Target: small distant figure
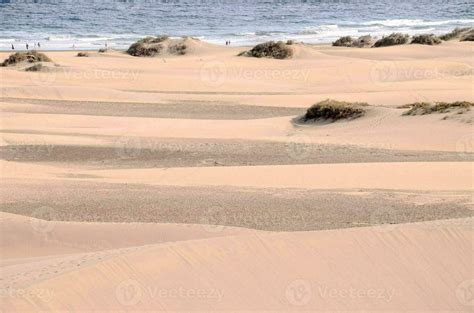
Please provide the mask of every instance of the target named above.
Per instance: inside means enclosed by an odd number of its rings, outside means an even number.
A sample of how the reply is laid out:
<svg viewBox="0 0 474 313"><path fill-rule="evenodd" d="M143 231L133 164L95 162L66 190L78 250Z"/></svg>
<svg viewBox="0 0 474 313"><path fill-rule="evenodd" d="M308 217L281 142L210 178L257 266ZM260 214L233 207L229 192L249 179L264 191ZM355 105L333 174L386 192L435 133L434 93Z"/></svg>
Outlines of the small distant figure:
<svg viewBox="0 0 474 313"><path fill-rule="evenodd" d="M109 48L108 47L108 43L106 41L105 43L105 49Z"/></svg>
<svg viewBox="0 0 474 313"><path fill-rule="evenodd" d="M75 50L75 44L73 42L72 49Z"/></svg>
<svg viewBox="0 0 474 313"><path fill-rule="evenodd" d="M229 42L227 40L225 43L226 47L227 46Z"/></svg>
<svg viewBox="0 0 474 313"><path fill-rule="evenodd" d="M231 45L231 41L229 39L228 44L229 45Z"/></svg>
<svg viewBox="0 0 474 313"><path fill-rule="evenodd" d="M38 48L41 48L40 42L38 42L37 45Z"/></svg>
<svg viewBox="0 0 474 313"><path fill-rule="evenodd" d="M15 50L15 48L13 44L11 44L12 51L13 50Z"/></svg>
<svg viewBox="0 0 474 313"><path fill-rule="evenodd" d="M29 50L29 45L30 44L26 43L26 50Z"/></svg>

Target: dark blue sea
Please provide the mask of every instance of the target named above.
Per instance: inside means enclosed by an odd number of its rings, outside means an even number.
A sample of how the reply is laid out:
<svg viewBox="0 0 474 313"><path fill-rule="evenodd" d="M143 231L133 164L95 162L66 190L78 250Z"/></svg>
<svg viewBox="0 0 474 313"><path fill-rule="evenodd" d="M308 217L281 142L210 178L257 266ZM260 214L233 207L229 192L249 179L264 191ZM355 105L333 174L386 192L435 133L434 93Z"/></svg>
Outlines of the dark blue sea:
<svg viewBox="0 0 474 313"><path fill-rule="evenodd" d="M268 0L264 1L252 0L76 0L40 1L0 0L0 50L10 49L12 42L20 48L26 43L40 42L43 49L71 49L73 45L77 49L95 49L107 43L109 47L124 48L137 39L146 35L167 34L171 36L192 36L214 43L221 44L230 39L233 45L247 45L269 40L293 39L311 43L328 43L343 35L357 36L367 34L381 36L395 31L412 34L419 33L444 33L458 26L464 27L473 25L474 0L468 0L319 0Z"/></svg>

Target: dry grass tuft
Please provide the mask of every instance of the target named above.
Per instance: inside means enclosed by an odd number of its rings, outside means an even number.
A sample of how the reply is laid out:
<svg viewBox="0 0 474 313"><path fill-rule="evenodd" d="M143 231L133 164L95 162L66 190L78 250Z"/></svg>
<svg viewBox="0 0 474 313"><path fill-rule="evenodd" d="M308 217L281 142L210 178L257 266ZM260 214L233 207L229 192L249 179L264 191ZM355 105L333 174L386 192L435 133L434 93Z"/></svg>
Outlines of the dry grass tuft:
<svg viewBox="0 0 474 313"><path fill-rule="evenodd" d="M411 44L434 45L436 45L441 44L442 40L438 37L433 34L423 34L421 35L414 36L411 42Z"/></svg>
<svg viewBox="0 0 474 313"><path fill-rule="evenodd" d="M407 34L397 33L393 33L388 36L382 38L375 42L376 43L372 46L375 47L381 47L397 45L401 45L409 43L411 37Z"/></svg>
<svg viewBox="0 0 474 313"><path fill-rule="evenodd" d="M29 51L27 52L17 52L11 55L1 63L1 66L8 66L15 65L22 62L36 63L37 62L52 62L52 61L49 57L42 53L35 51Z"/></svg>
<svg viewBox="0 0 474 313"><path fill-rule="evenodd" d="M239 53L239 56L245 56L261 58L264 57L278 59L287 59L293 57L293 49L281 41L276 42L270 41L255 46L251 50L244 52Z"/></svg>
<svg viewBox="0 0 474 313"><path fill-rule="evenodd" d="M420 102L414 103L401 106L398 108L408 109L406 108L410 109L402 114L404 115L422 115L434 113L447 113L456 110L470 110L470 108L474 106L474 103L466 101L457 101L449 103L445 102L434 102L436 103Z"/></svg>
<svg viewBox="0 0 474 313"><path fill-rule="evenodd" d="M32 66L26 68L25 71L30 72L42 72L47 71L47 67L44 66L40 63L39 63Z"/></svg>
<svg viewBox="0 0 474 313"><path fill-rule="evenodd" d="M474 33L474 28L470 27L467 27L463 28L456 28L452 31L439 37L441 39L445 41L456 39L458 39L461 41L473 41Z"/></svg>
<svg viewBox="0 0 474 313"><path fill-rule="evenodd" d="M353 41L354 41L352 37L350 36L344 36L342 37L341 37L334 42L333 41L332 46L350 47L352 47Z"/></svg>
<svg viewBox="0 0 474 313"><path fill-rule="evenodd" d="M366 103L350 102L339 101L335 100L328 99L317 103L313 105L308 109L306 113L301 119L302 122L306 122L314 120L325 120L336 121L342 119L352 119L360 117L364 115L366 111L363 107L368 105Z"/></svg>
<svg viewBox="0 0 474 313"><path fill-rule="evenodd" d="M133 56L146 57L150 57L154 56L158 54L162 51L163 47L162 43L170 37L163 35L160 36L154 37L149 36L139 40L128 48L127 53Z"/></svg>
<svg viewBox="0 0 474 313"><path fill-rule="evenodd" d="M373 40L372 36L368 35L364 35L366 36L360 36L359 38L355 39L349 36L340 37L339 39L332 43L333 46L350 47L359 47L357 48L369 47L373 45Z"/></svg>
<svg viewBox="0 0 474 313"><path fill-rule="evenodd" d="M179 42L174 44L169 45L168 50L168 51L170 54L179 55L185 55L187 51L187 45L181 42Z"/></svg>

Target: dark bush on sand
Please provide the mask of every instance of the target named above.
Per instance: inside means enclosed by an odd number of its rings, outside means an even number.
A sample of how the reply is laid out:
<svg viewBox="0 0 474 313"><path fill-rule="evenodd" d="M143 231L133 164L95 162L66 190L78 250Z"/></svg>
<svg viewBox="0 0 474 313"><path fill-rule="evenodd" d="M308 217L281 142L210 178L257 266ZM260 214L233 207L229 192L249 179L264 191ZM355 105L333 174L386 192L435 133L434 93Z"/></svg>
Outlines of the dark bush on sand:
<svg viewBox="0 0 474 313"><path fill-rule="evenodd" d="M168 39L169 37L165 35L161 36L155 37L147 37L140 40L133 44L128 48L127 53L133 56L139 56L150 57L154 56L158 54L162 51L163 47L162 42Z"/></svg>
<svg viewBox="0 0 474 313"><path fill-rule="evenodd" d="M364 115L365 111L363 107L368 105L365 103L347 102L328 99L317 103L313 105L308 109L306 113L300 120L302 122L306 122L314 120L327 120L334 121L342 119L352 119L357 118Z"/></svg>
<svg viewBox="0 0 474 313"><path fill-rule="evenodd" d="M433 34L423 34L421 35L417 35L412 38L411 44L434 45L437 45L442 43L441 39Z"/></svg>
<svg viewBox="0 0 474 313"><path fill-rule="evenodd" d="M408 34L394 33L393 33L388 36L382 38L375 42L376 43L372 46L375 47L381 47L397 45L401 45L409 43L410 37Z"/></svg>
<svg viewBox="0 0 474 313"><path fill-rule="evenodd" d="M187 51L187 45L181 42L177 42L179 43L172 44L168 47L168 51L170 54L179 55L185 55Z"/></svg>
<svg viewBox="0 0 474 313"><path fill-rule="evenodd" d="M364 35L366 36L361 36L355 40L354 39L353 46L354 47L358 47L360 48L373 46L374 40L371 35Z"/></svg>
<svg viewBox="0 0 474 313"><path fill-rule="evenodd" d="M22 62L36 63L37 62L50 62L52 61L49 57L42 53L35 51L29 51L27 52L17 52L11 55L1 63L1 66L6 66L15 65Z"/></svg>
<svg viewBox="0 0 474 313"><path fill-rule="evenodd" d="M341 37L332 44L333 46L352 47L360 47L358 48L368 47L373 45L373 40L372 36L368 35L364 35L366 36L361 36L356 39L351 38L353 37L347 36Z"/></svg>
<svg viewBox="0 0 474 313"><path fill-rule="evenodd" d="M474 28L466 32L461 36L460 41L474 41Z"/></svg>
<svg viewBox="0 0 474 313"><path fill-rule="evenodd" d="M440 39L446 41L454 39L460 39L460 41L465 41L467 40L462 40L471 37L471 41L472 41L472 37L474 34L474 28L470 27L465 27L467 28L456 28L452 31L449 33L440 36Z"/></svg>
<svg viewBox="0 0 474 313"><path fill-rule="evenodd" d="M244 52L240 53L239 56L247 56L260 58L264 57L278 59L284 59L291 58L293 54L292 48L280 41L278 42L271 41L256 45L251 50Z"/></svg>
<svg viewBox="0 0 474 313"><path fill-rule="evenodd" d="M345 37L341 37L334 42L333 41L332 46L350 47L352 47L353 42L353 38L349 36L343 36Z"/></svg>
<svg viewBox="0 0 474 313"><path fill-rule="evenodd" d="M399 108L410 109L402 114L404 115L422 115L434 113L446 113L455 110L469 110L474 107L474 103L466 101L458 101L450 103L444 102L434 102L436 103L420 102L414 103L401 106Z"/></svg>
<svg viewBox="0 0 474 313"><path fill-rule="evenodd" d="M40 63L39 63L25 69L25 71L30 72L36 72L47 71L47 68Z"/></svg>
<svg viewBox="0 0 474 313"><path fill-rule="evenodd" d="M77 55L77 57L89 57L89 54L86 52L79 52Z"/></svg>

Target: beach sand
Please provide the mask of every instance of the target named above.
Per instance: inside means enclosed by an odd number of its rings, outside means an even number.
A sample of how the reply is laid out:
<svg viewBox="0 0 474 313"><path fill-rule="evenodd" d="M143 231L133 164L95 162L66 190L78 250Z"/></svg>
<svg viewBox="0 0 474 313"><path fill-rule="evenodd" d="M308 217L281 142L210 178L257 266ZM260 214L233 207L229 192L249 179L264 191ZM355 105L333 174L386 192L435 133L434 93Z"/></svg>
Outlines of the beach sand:
<svg viewBox="0 0 474 313"><path fill-rule="evenodd" d="M268 311L450 311L467 312L473 304L468 292L473 289L473 111L404 116L400 105L416 102L474 100L472 85L472 42L445 42L438 46L409 45L372 49L296 45L292 60L259 59L235 56L246 48L216 46L194 40L188 55L147 58L131 57L120 51L89 52L90 57L76 57L77 51L45 52L53 61L44 72L24 72L23 66L0 68L1 90L0 200L1 216L1 297L2 311L222 311L231 312ZM367 114L354 120L301 126L293 123L311 104L326 99L367 102ZM9 55L2 51L0 60Z"/></svg>

